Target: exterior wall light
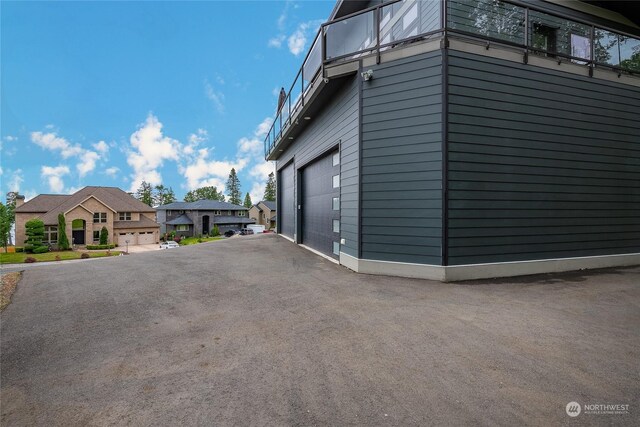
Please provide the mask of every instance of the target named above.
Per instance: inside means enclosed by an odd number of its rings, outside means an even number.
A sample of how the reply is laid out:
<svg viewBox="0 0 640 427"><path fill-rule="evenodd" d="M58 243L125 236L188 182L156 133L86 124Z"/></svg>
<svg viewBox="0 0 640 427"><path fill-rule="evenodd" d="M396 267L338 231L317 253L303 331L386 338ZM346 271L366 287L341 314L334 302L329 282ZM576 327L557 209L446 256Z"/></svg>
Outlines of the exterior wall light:
<svg viewBox="0 0 640 427"><path fill-rule="evenodd" d="M368 81L372 79L373 77L373 69L372 71L371 69L361 73L362 77L363 77L364 81Z"/></svg>

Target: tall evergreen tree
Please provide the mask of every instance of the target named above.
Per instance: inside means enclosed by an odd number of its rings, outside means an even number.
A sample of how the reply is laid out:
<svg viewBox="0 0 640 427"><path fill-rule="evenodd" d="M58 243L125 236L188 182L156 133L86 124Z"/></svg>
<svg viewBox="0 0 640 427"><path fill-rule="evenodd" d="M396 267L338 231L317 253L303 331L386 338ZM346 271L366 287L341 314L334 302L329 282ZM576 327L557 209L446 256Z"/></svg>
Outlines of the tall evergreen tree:
<svg viewBox="0 0 640 427"><path fill-rule="evenodd" d="M27 238L24 247L26 252L41 253L46 251L46 248L43 243L45 230L43 221L39 219L33 219L25 222L25 233Z"/></svg>
<svg viewBox="0 0 640 427"><path fill-rule="evenodd" d="M275 176L273 172L272 172L268 175L268 179L265 188L264 197L263 195L263 200L270 201L275 201L276 199L276 185Z"/></svg>
<svg viewBox="0 0 640 427"><path fill-rule="evenodd" d="M70 247L68 237L66 233L66 221L65 217L63 213L59 213L58 218L58 239L57 244L59 250L68 250Z"/></svg>
<svg viewBox="0 0 640 427"><path fill-rule="evenodd" d="M150 183L145 182L147 181L142 181L141 186L137 189L135 197L143 203L147 204L149 206L153 206L153 189Z"/></svg>
<svg viewBox="0 0 640 427"><path fill-rule="evenodd" d="M241 186L234 167L231 169L226 185L227 193L229 197L229 202L236 205L240 205L242 203L240 190Z"/></svg>
<svg viewBox="0 0 640 427"><path fill-rule="evenodd" d="M219 193L215 186L206 186L208 187L203 187L190 191L185 195L184 200L186 202L194 202L200 200L213 200L224 201L225 199L224 195L220 191Z"/></svg>
<svg viewBox="0 0 640 427"><path fill-rule="evenodd" d="M0 203L0 245L6 249L9 244L11 229L11 221L9 212L9 208L4 204Z"/></svg>
<svg viewBox="0 0 640 427"><path fill-rule="evenodd" d="M251 208L253 205L251 198L249 193L247 192L245 196L245 197L243 205L247 208Z"/></svg>
<svg viewBox="0 0 640 427"><path fill-rule="evenodd" d="M161 184L154 187L155 192L153 196L155 206L158 206L168 204L175 202L177 200L173 191L171 187L166 187Z"/></svg>

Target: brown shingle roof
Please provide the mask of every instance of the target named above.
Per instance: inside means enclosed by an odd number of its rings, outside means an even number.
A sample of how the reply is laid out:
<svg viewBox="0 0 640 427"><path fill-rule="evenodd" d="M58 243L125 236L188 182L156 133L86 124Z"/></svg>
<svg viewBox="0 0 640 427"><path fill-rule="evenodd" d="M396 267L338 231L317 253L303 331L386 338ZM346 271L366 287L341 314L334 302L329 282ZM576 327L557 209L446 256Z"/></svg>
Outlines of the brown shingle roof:
<svg viewBox="0 0 640 427"><path fill-rule="evenodd" d="M19 207L17 207L15 211L18 213L22 213L39 212L45 213L58 206L71 196L67 195L42 194L35 197Z"/></svg>
<svg viewBox="0 0 640 427"><path fill-rule="evenodd" d="M46 212L41 218L46 225L53 224L57 224L57 217L59 213L64 213L70 210L82 202L89 197L93 196L103 203L117 212L155 212L155 209L141 202L119 188L115 187L107 187L87 186L71 195L40 195L16 209L16 212ZM37 199L42 197L42 199L33 204ZM36 208L41 210L32 210Z"/></svg>

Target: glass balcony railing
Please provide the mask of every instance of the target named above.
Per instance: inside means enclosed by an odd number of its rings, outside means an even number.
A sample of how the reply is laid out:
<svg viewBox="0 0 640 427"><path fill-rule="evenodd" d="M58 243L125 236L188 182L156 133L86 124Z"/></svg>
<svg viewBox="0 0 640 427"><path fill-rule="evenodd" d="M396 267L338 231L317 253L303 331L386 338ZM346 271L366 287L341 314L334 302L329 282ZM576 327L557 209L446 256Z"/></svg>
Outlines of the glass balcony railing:
<svg viewBox="0 0 640 427"><path fill-rule="evenodd" d="M264 143L266 158L271 153L308 102L315 81L323 75L323 66L381 52L414 41L444 34L449 34L480 39L523 49L525 55L529 54L557 58L563 58L577 64L589 65L591 71L595 67L606 67L633 73L640 73L640 38L556 14L551 14L533 6L524 6L505 0L392 0L324 24L320 28L284 100L280 104L274 121Z"/></svg>

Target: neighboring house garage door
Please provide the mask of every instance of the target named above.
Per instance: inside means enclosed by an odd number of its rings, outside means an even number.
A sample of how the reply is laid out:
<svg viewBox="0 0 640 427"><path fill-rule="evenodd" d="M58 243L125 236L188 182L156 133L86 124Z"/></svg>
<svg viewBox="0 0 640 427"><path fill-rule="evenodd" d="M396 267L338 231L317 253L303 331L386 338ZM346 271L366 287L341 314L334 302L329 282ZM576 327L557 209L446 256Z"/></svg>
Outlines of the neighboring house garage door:
<svg viewBox="0 0 640 427"><path fill-rule="evenodd" d="M139 233L138 234L138 244L142 245L145 244L151 244L155 243L154 234L154 232L141 232Z"/></svg>
<svg viewBox="0 0 640 427"><path fill-rule="evenodd" d="M294 166L292 162L291 164L280 171L280 189L282 194L281 199L281 222L279 225L281 234L285 235L293 239L295 231L295 213L294 170Z"/></svg>
<svg viewBox="0 0 640 427"><path fill-rule="evenodd" d="M327 255L338 258L339 248L339 233L334 232L334 220L339 221L340 208L339 203L340 189L339 166L332 153L317 160L305 168L302 175L302 243Z"/></svg>

